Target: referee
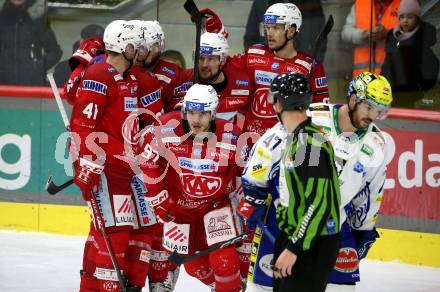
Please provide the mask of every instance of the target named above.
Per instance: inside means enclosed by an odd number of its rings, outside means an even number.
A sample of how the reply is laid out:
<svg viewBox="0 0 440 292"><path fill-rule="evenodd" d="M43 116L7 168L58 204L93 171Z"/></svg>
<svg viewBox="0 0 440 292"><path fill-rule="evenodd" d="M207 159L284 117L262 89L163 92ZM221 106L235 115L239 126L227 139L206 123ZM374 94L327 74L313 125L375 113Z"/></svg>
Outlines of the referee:
<svg viewBox="0 0 440 292"><path fill-rule="evenodd" d="M276 211L278 225L281 231L275 243L274 260L274 291L316 292L325 290L329 275L335 264L339 246L339 213L340 197L338 177L334 160L333 148L323 135L322 130L313 125L307 116L306 111L312 99L306 78L302 74L296 73L281 74L274 78L270 89L269 98L279 119L289 133L280 165L279 189L280 197Z"/></svg>

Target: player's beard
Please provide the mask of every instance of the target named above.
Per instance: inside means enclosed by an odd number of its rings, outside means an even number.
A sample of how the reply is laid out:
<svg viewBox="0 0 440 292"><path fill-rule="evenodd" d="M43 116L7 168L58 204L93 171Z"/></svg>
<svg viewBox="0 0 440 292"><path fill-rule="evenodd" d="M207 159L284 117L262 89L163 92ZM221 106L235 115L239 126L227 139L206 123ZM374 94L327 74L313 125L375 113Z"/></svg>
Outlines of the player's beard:
<svg viewBox="0 0 440 292"><path fill-rule="evenodd" d="M198 135L199 134L204 133L209 131L210 126L208 123L208 125L204 127L203 124L199 123L194 123L189 125L189 128L192 133L192 136Z"/></svg>
<svg viewBox="0 0 440 292"><path fill-rule="evenodd" d="M218 79L221 72L220 68L219 70L218 68L217 72L212 73L212 71L208 69L206 70L201 69L199 73L199 77L202 82L209 84L215 84L215 83Z"/></svg>
<svg viewBox="0 0 440 292"><path fill-rule="evenodd" d="M351 120L352 123L355 128L360 129L364 129L369 127L369 126L373 121L369 118L361 118L358 116L358 112L359 113L357 108L358 104L357 103L355 107L353 110L353 116Z"/></svg>

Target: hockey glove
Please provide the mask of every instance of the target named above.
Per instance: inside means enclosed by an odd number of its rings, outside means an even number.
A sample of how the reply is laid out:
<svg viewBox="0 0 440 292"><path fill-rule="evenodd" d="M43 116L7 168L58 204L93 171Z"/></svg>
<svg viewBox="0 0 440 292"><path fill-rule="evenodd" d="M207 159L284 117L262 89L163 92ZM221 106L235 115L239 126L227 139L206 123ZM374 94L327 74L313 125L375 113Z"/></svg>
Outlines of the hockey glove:
<svg viewBox="0 0 440 292"><path fill-rule="evenodd" d="M264 217L266 209L267 189L255 186L242 179L242 188L244 196L240 202L237 208L237 213L243 220L247 228L251 230L255 229L256 225L259 220L264 221Z"/></svg>
<svg viewBox="0 0 440 292"><path fill-rule="evenodd" d="M263 221L266 210L266 206L265 202L261 204L255 205L250 204L245 198L240 201L240 202L237 208L237 212L240 217L243 221L247 228L251 230L254 230L257 225L258 221Z"/></svg>
<svg viewBox="0 0 440 292"><path fill-rule="evenodd" d="M363 259L367 254L370 248L377 238L379 238L379 234L374 227L373 230L352 230L352 232L356 242L356 246L359 260Z"/></svg>
<svg viewBox="0 0 440 292"><path fill-rule="evenodd" d="M79 48L75 51L71 57L68 62L70 67L72 71L80 64L87 65L94 58L98 55L103 53L105 48L104 43L102 37L89 37L81 42Z"/></svg>
<svg viewBox="0 0 440 292"><path fill-rule="evenodd" d="M200 12L205 21L203 31L220 34L221 35L226 38L228 38L229 33L221 21L221 20L217 13L216 13L212 10L208 8L204 8L200 10Z"/></svg>
<svg viewBox="0 0 440 292"><path fill-rule="evenodd" d="M75 184L79 187L82 193L83 199L87 201L91 199L92 192L97 192L100 179L100 175L105 167L95 163L86 159L79 157L79 163L75 162L74 166L75 170L75 175L73 179Z"/></svg>

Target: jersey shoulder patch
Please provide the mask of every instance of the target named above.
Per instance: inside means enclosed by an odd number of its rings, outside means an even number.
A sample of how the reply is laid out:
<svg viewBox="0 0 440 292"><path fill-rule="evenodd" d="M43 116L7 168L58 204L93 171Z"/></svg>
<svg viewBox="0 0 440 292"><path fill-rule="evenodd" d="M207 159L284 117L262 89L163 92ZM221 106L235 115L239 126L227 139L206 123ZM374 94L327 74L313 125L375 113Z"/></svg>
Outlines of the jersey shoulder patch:
<svg viewBox="0 0 440 292"><path fill-rule="evenodd" d="M330 110L330 106L328 104L320 103L310 104L309 110L310 112L317 111L325 111L329 112Z"/></svg>

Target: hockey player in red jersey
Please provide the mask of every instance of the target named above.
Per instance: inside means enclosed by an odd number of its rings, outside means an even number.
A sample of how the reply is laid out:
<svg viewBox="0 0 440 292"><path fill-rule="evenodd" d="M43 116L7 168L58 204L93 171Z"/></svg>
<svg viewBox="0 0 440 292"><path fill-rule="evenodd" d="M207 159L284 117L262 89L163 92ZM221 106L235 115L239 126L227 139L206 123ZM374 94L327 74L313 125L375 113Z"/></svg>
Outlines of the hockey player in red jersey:
<svg viewBox="0 0 440 292"><path fill-rule="evenodd" d="M162 82L163 86L162 98L163 98L165 108L165 112L173 111L179 108L175 106L180 102L173 97L178 95L176 94L182 90L186 91L190 87L192 83L184 82L188 79L185 76L185 72L182 68L175 64L161 59L160 58L161 53L165 50L165 36L159 21L147 21L147 25L149 26L149 30L154 31L153 36L156 40L156 42L152 47L145 62L146 68L151 72Z"/></svg>
<svg viewBox="0 0 440 292"><path fill-rule="evenodd" d="M143 110L139 117L140 119L140 128L143 128L154 123L158 117L164 113L164 104L162 95L163 89L163 85L161 81L157 79L155 75L148 70L145 65L148 55L153 51L156 44L157 43L156 32L147 21L137 20L132 20L131 22L139 26L144 32L144 46L140 49L134 64L130 71L136 78L138 84L139 108Z"/></svg>
<svg viewBox="0 0 440 292"><path fill-rule="evenodd" d="M284 72L295 72L308 75L312 66L312 58L305 53L297 51L293 41L301 26L302 20L301 13L295 4L287 3L276 3L269 7L266 11L263 18L264 29L267 41L267 45L258 44L252 46L240 55L236 56L232 59L233 63L241 67L246 69L253 80L255 88L255 93L251 104L251 108L246 118L246 123L245 130L263 135L266 131L277 123L277 118L268 99L269 88L272 80L277 75ZM319 102L328 98L328 90L326 78L322 64L318 62L312 73L311 84L313 95L313 102Z"/></svg>
<svg viewBox="0 0 440 292"><path fill-rule="evenodd" d="M206 32L201 35L200 45L199 72L199 83L213 86L218 95L219 101L219 106L216 117L233 123L243 130L244 118L249 107L250 96L253 94L251 85L251 81L246 71L235 66L229 62L229 45L227 39L220 34ZM192 81L194 73L194 68L187 70L187 83ZM181 97L181 101L186 92L181 90L176 97Z"/></svg>
<svg viewBox="0 0 440 292"><path fill-rule="evenodd" d="M136 78L126 72L132 64L138 49L143 45L143 31L137 26L122 20L112 21L106 28L103 37L107 54L106 61L89 66L80 81L70 123L74 138L79 151L78 156L74 163L75 173L74 182L80 189L84 199L88 202L93 195L96 200L103 223L116 259L127 283L124 283L127 291L140 291L145 284L145 280L148 269L149 256L148 245L149 237L141 230L155 223L156 219L144 197L146 190L141 177L134 174L134 156L138 151L137 143L134 138L138 130L137 113L138 102ZM117 278L108 250L101 233L92 229L91 234L98 249L96 253L87 251L87 243L84 253L84 268L81 275L80 291L86 292L93 291L121 291L120 283ZM96 219L91 211L94 227L98 227Z"/></svg>
<svg viewBox="0 0 440 292"><path fill-rule="evenodd" d="M229 195L236 189L236 176L241 172L235 162L236 158L239 129L226 121L214 118L219 102L215 90L209 85L194 84L185 95L181 112L173 112L160 117L161 126L153 127L146 137L146 146L142 156L151 165L146 170L144 177L148 190L147 195L163 225L163 247L169 252L175 251L183 255L190 255L211 245L232 238L240 233L240 226L234 214ZM218 250L184 265L187 273L219 291L239 291L241 287L239 258L235 247L229 246Z"/></svg>

